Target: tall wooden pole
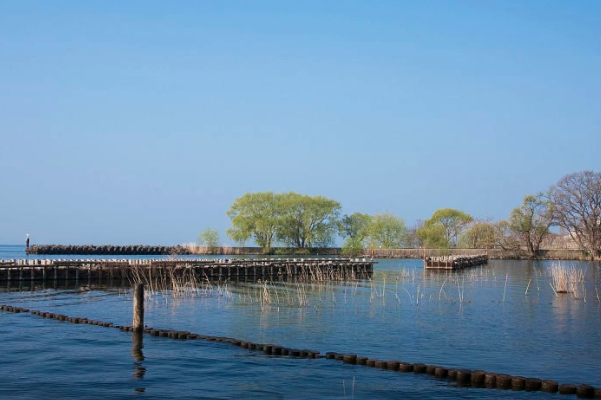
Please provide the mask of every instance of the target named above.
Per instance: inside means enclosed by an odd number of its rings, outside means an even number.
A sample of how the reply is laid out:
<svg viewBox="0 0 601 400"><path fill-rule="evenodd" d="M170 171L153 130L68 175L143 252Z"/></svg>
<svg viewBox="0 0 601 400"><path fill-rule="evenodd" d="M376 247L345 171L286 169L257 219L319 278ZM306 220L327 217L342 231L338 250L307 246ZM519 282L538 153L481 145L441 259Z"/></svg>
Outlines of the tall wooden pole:
<svg viewBox="0 0 601 400"><path fill-rule="evenodd" d="M133 328L134 332L142 332L144 328L144 284L137 284L134 289L133 308Z"/></svg>

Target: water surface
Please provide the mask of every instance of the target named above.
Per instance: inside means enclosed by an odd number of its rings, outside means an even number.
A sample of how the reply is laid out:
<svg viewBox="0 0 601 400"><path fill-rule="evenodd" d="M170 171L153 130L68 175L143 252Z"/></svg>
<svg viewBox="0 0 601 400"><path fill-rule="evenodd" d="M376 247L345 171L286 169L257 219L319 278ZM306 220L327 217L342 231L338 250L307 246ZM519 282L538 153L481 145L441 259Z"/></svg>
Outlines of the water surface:
<svg viewBox="0 0 601 400"><path fill-rule="evenodd" d="M146 324L156 328L175 329L297 348L350 353L373 358L442 365L451 368L479 369L577 384L584 383L601 387L601 306L600 302L601 268L598 263L562 262L581 270L586 278L577 293L555 295L549 272L554 262L502 261L492 260L488 265L456 273L432 273L423 271L421 260L378 260L373 280L330 284L236 284L229 281L211 285L179 299L166 292L155 292L146 299ZM351 365L327 359L312 360L270 356L221 343L201 341L182 341L144 336L143 361L133 351L131 334L96 326L71 324L29 315L1 312L0 317L0 398L128 398L132 396L150 398L346 398L415 399L438 398L550 398L547 394L456 387L454 384L422 375L407 374ZM27 283L17 287L0 288L0 303L127 325L132 323L132 291L126 287L75 286L65 287Z"/></svg>

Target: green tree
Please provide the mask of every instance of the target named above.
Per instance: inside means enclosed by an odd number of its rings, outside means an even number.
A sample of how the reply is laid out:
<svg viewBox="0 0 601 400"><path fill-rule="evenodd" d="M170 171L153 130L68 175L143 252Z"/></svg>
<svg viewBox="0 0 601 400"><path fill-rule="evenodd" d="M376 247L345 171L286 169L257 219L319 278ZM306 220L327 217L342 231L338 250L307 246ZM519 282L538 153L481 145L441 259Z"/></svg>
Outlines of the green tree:
<svg viewBox="0 0 601 400"><path fill-rule="evenodd" d="M361 241L366 237L367 233L367 229L372 222L372 218L367 214L363 214L357 212L351 215L345 215L340 219L339 228L339 233L343 238L358 239Z"/></svg>
<svg viewBox="0 0 601 400"><path fill-rule="evenodd" d="M337 230L339 213L341 207L339 202L320 196L316 196L312 197L291 192L279 194L281 217L277 232L277 238L288 246L300 249L316 247L326 247L332 244Z"/></svg>
<svg viewBox="0 0 601 400"><path fill-rule="evenodd" d="M227 230L227 235L236 242L243 245L247 240L252 239L260 246L265 254L269 254L273 243L276 238L277 232L280 225L280 200L278 196L271 192L261 192L257 193L248 193L236 199L227 213L232 222L232 227Z"/></svg>
<svg viewBox="0 0 601 400"><path fill-rule="evenodd" d="M521 244L526 247L530 256L535 257L539 252L541 243L549 233L549 229L553 222L553 204L548 198L542 194L535 195L526 195L521 206L514 209L511 213L508 221L510 230L518 237Z"/></svg>
<svg viewBox="0 0 601 400"><path fill-rule="evenodd" d="M407 231L404 221L400 218L390 213L384 213L382 214L377 214L371 217L372 220L367 229L369 237L373 240L374 245L380 248L390 249L391 248L401 248L403 245Z"/></svg>
<svg viewBox="0 0 601 400"><path fill-rule="evenodd" d="M495 223L488 221L476 221L465 231L460 235L459 242L459 246L463 248L473 248L475 249L490 248L494 247L497 242Z"/></svg>
<svg viewBox="0 0 601 400"><path fill-rule="evenodd" d="M201 246L206 246L209 253L215 253L219 246L219 232L216 230L211 228L207 228L198 235L198 244Z"/></svg>
<svg viewBox="0 0 601 400"><path fill-rule="evenodd" d="M431 218L425 221L423 226L418 230L417 234L424 242L427 247L434 248L447 248L456 246L458 237L469 225L474 219L468 214L455 209L445 208L436 211Z"/></svg>

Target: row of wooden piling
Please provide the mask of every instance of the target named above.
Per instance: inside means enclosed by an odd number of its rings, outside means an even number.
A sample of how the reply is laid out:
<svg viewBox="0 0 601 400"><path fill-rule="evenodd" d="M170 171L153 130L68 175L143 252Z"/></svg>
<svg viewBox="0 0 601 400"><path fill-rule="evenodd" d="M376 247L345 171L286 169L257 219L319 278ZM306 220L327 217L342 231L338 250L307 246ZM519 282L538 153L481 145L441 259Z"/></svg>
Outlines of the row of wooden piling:
<svg viewBox="0 0 601 400"><path fill-rule="evenodd" d="M69 254L90 255L187 255L191 254L190 248L181 245L171 246L134 245L127 245L123 246L117 245L32 245L27 250L27 254L50 254L65 255Z"/></svg>
<svg viewBox="0 0 601 400"><path fill-rule="evenodd" d="M579 398L601 398L601 389L585 384L576 385L567 383L560 384L554 380L546 380L489 372L481 370L455 369L447 368L442 366L419 363L410 363L397 360L383 360L336 352L328 352L322 355L319 351L284 347L271 344L256 343L227 337L201 335L187 331L157 329L145 327L142 331L151 336L168 338L180 340L202 340L226 343L246 349L256 351L260 351L267 355L274 356L286 356L299 358L316 359L323 358L341 361L345 364L360 365L403 373L422 374L432 376L438 379L454 382L459 386L466 386L479 388L534 391L540 391L565 395L575 395ZM4 305L0 305L0 310L15 313L25 313L72 323L116 328L126 332L135 332L134 326L123 326L101 321L69 316Z"/></svg>
<svg viewBox="0 0 601 400"><path fill-rule="evenodd" d="M452 255L448 256L426 257L424 260L424 267L427 269L434 269L453 270L466 268L481 265L488 263L488 255L484 254L477 255Z"/></svg>
<svg viewBox="0 0 601 400"><path fill-rule="evenodd" d="M374 261L366 259L330 258L285 259L273 258L265 259L180 259L166 260L162 259L146 260L125 259L99 260L6 260L0 261L0 281L17 281L30 280L45 281L49 280L60 281L68 281L73 280L90 283L120 280L124 281L133 280L143 274L150 276L160 276L160 274L177 274L192 273L197 278L211 281L226 280L275 280L305 276L309 281L321 278L335 280L370 278L373 273Z"/></svg>

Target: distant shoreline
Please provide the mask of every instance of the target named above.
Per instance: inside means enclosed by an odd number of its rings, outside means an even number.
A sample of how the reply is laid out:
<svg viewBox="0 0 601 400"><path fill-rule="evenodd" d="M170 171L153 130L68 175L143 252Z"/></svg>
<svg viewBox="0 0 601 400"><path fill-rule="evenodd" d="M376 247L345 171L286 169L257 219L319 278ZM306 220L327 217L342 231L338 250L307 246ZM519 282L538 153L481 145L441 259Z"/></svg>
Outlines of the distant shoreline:
<svg viewBox="0 0 601 400"><path fill-rule="evenodd" d="M118 246L114 245L34 245L29 248L29 254L36 255L117 255L237 255L264 256L261 247L234 247L228 246L212 247L188 245L165 246L133 245ZM497 249L450 249L446 250L430 249L416 249L373 249L373 258L416 259L425 257L444 255L460 255L488 254L490 259L532 259L525 251L520 251ZM590 260L584 251L568 249L546 249L541 251L535 259L546 260ZM272 248L279 255L297 257L320 255L318 256L341 256L341 248L323 248L307 249L301 254L295 253L296 249L291 249L290 254L286 254L286 248ZM367 247L359 257L371 258L371 250Z"/></svg>

